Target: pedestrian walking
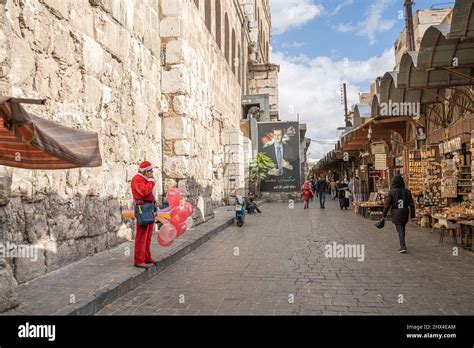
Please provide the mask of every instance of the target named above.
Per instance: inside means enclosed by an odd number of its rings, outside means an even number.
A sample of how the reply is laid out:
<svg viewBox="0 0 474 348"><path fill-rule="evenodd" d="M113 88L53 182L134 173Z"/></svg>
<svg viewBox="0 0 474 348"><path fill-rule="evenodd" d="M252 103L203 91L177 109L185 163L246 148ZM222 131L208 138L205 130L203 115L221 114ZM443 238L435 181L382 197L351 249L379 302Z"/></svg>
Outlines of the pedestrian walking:
<svg viewBox="0 0 474 348"><path fill-rule="evenodd" d="M406 225L409 221L410 213L413 222L415 218L415 210L414 201L410 190L405 187L404 178L400 175L398 175L393 178L391 185L391 190L390 190L386 200L383 212L383 219L385 219L390 209L391 210L392 222L394 224L399 236L400 249L398 251L406 254L407 250L405 238L406 230Z"/></svg>
<svg viewBox="0 0 474 348"><path fill-rule="evenodd" d="M156 210L156 189L155 191L156 180L153 174L153 166L149 161L145 161L139 165L138 173L133 178L131 182L131 189L135 205L140 211L148 211ZM134 266L140 268L148 268L149 264L157 263L157 261L152 258L150 250L152 236L154 229L154 222L143 225L140 225L137 216L134 256Z"/></svg>
<svg viewBox="0 0 474 348"><path fill-rule="evenodd" d="M315 182L314 177L312 177L310 181L311 189L313 194L311 198L311 201L315 200L314 199L315 194L316 196L316 180Z"/></svg>
<svg viewBox="0 0 474 348"><path fill-rule="evenodd" d="M332 200L334 200L336 198L337 194L337 184L335 180L333 178L330 183L330 187Z"/></svg>
<svg viewBox="0 0 474 348"><path fill-rule="evenodd" d="M311 189L311 185L309 181L305 181L307 182L302 186L301 191L301 196L303 199L305 203L304 205L304 209L309 209L309 202L313 195L313 193Z"/></svg>
<svg viewBox="0 0 474 348"><path fill-rule="evenodd" d="M349 200L346 196L346 192L348 192L348 185L346 180L342 181L344 182L339 182L337 185L338 196L339 200L340 208L341 210L346 209L346 211L349 207Z"/></svg>
<svg viewBox="0 0 474 348"><path fill-rule="evenodd" d="M319 177L317 184L317 190L319 194L319 198L320 206L321 209L325 209L326 192L327 192L329 186L325 178L326 177Z"/></svg>

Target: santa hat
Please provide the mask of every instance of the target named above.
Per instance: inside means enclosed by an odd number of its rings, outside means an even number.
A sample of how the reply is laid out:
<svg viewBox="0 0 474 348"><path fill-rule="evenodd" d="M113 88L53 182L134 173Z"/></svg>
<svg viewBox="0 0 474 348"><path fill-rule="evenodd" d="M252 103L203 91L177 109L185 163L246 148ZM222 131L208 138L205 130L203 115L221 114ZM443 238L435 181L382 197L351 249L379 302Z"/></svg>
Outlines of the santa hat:
<svg viewBox="0 0 474 348"><path fill-rule="evenodd" d="M139 172L141 173L145 173L145 172L153 169L153 165L149 162L147 161L143 161L139 166Z"/></svg>

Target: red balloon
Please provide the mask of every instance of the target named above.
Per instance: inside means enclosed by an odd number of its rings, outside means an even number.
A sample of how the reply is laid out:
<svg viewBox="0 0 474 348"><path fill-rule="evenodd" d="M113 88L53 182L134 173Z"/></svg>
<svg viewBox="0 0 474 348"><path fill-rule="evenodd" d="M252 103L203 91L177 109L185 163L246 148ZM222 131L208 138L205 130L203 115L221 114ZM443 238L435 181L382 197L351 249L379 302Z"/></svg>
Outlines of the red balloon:
<svg viewBox="0 0 474 348"><path fill-rule="evenodd" d="M171 208L179 205L182 199L183 198L182 193L179 189L175 188L171 188L173 189L169 189L166 195L166 197Z"/></svg>
<svg viewBox="0 0 474 348"><path fill-rule="evenodd" d="M186 224L182 224L175 226L177 230L177 237L178 237L186 232L188 228Z"/></svg>
<svg viewBox="0 0 474 348"><path fill-rule="evenodd" d="M185 222L189 216L188 217L188 212L184 205L182 204L174 208L171 213L171 217L170 221L174 226L181 224Z"/></svg>
<svg viewBox="0 0 474 348"><path fill-rule="evenodd" d="M183 205L187 213L187 217L189 217L193 215L194 210L192 204L188 202L184 202L186 203L183 203Z"/></svg>
<svg viewBox="0 0 474 348"><path fill-rule="evenodd" d="M158 234L163 242L167 243L171 242L176 238L177 232L176 228L172 225L168 223L162 226L159 231Z"/></svg>
<svg viewBox="0 0 474 348"><path fill-rule="evenodd" d="M172 245L174 241L173 239L171 242L165 243L161 238L159 234L158 235L157 240L158 238L158 244L163 247L168 247Z"/></svg>

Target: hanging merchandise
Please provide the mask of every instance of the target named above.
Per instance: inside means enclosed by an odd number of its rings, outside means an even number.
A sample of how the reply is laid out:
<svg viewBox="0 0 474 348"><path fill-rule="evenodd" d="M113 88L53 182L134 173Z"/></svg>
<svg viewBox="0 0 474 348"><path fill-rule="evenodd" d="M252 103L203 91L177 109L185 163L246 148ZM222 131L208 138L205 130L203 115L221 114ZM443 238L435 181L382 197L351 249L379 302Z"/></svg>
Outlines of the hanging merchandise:
<svg viewBox="0 0 474 348"><path fill-rule="evenodd" d="M454 159L443 159L441 163L442 176L441 185L441 191L442 197L447 198L457 198L457 186L458 180L456 168L455 161Z"/></svg>
<svg viewBox="0 0 474 348"><path fill-rule="evenodd" d="M424 205L437 205L440 203L441 195L441 163L437 162L437 156L438 148L435 146L423 146L421 150L422 165L424 173Z"/></svg>
<svg viewBox="0 0 474 348"><path fill-rule="evenodd" d="M423 194L424 180L424 174L421 161L421 154L419 150L409 151L409 183L408 187L414 196L418 196Z"/></svg>

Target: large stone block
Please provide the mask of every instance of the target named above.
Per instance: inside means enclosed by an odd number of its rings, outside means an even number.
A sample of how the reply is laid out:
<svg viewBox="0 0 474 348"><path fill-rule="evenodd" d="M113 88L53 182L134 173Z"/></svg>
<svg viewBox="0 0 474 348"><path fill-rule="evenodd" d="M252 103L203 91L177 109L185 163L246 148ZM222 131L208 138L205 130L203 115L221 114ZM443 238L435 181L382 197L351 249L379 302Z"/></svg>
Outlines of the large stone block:
<svg viewBox="0 0 474 348"><path fill-rule="evenodd" d="M191 153L191 142L188 140L178 140L180 141L176 141L174 145L174 151L176 155L178 155L189 156Z"/></svg>
<svg viewBox="0 0 474 348"><path fill-rule="evenodd" d="M276 79L264 79L262 80L256 80L258 89L259 88L274 88L278 87L278 80Z"/></svg>
<svg viewBox="0 0 474 348"><path fill-rule="evenodd" d="M224 143L227 145L242 145L243 143L243 135L241 131L237 129L227 129L225 132L224 139Z"/></svg>
<svg viewBox="0 0 474 348"><path fill-rule="evenodd" d="M176 38L181 36L183 31L182 25L183 25L181 18L177 17L168 17L161 20L160 25L159 33L161 38Z"/></svg>
<svg viewBox="0 0 474 348"><path fill-rule="evenodd" d="M161 0L161 11L163 16L167 17L178 16L181 12L183 9L183 0Z"/></svg>
<svg viewBox="0 0 474 348"><path fill-rule="evenodd" d="M189 111L187 96L180 95L178 96L174 96L173 99L173 108L174 112L178 115L187 115Z"/></svg>
<svg viewBox="0 0 474 348"><path fill-rule="evenodd" d="M16 291L17 283L14 277L11 269L7 262L4 259L0 259L0 313L8 310L18 305L17 295Z"/></svg>
<svg viewBox="0 0 474 348"><path fill-rule="evenodd" d="M68 19L69 15L69 5L66 1L60 0L43 0L43 2L56 16L61 17L65 19Z"/></svg>
<svg viewBox="0 0 474 348"><path fill-rule="evenodd" d="M170 157L165 158L164 163L164 172L167 178L178 179L182 179L186 178L189 174L189 160L184 156L176 156Z"/></svg>
<svg viewBox="0 0 474 348"><path fill-rule="evenodd" d="M189 72L186 66L182 65L175 65L168 71L163 71L162 76L162 93L181 94L188 94L190 90L190 83Z"/></svg>
<svg viewBox="0 0 474 348"><path fill-rule="evenodd" d="M12 179L11 173L8 171L0 168L0 206L3 206L8 204L10 200L11 189Z"/></svg>
<svg viewBox="0 0 474 348"><path fill-rule="evenodd" d="M90 107L92 111L96 112L101 104L102 94L102 89L103 91L102 85L99 80L91 76L87 75L84 76L85 86L85 92L88 98L88 104L92 107Z"/></svg>
<svg viewBox="0 0 474 348"><path fill-rule="evenodd" d="M163 135L166 140L180 140L189 138L191 129L191 123L189 118L183 117L169 117L163 119Z"/></svg>
<svg viewBox="0 0 474 348"><path fill-rule="evenodd" d="M99 76L103 74L104 70L104 53L103 49L100 44L91 38L86 35L83 35L84 44L83 47L83 54L84 68L87 74L95 76Z"/></svg>
<svg viewBox="0 0 474 348"><path fill-rule="evenodd" d="M131 43L130 42L130 36L129 32L118 24L109 19L106 14L100 12L95 12L96 17L95 36L98 42L104 46L110 53L118 58L122 61L126 60L128 56Z"/></svg>
<svg viewBox="0 0 474 348"><path fill-rule="evenodd" d="M170 41L166 45L166 64L183 64L185 59L185 55L187 47L186 43L187 42L182 39L178 39Z"/></svg>

